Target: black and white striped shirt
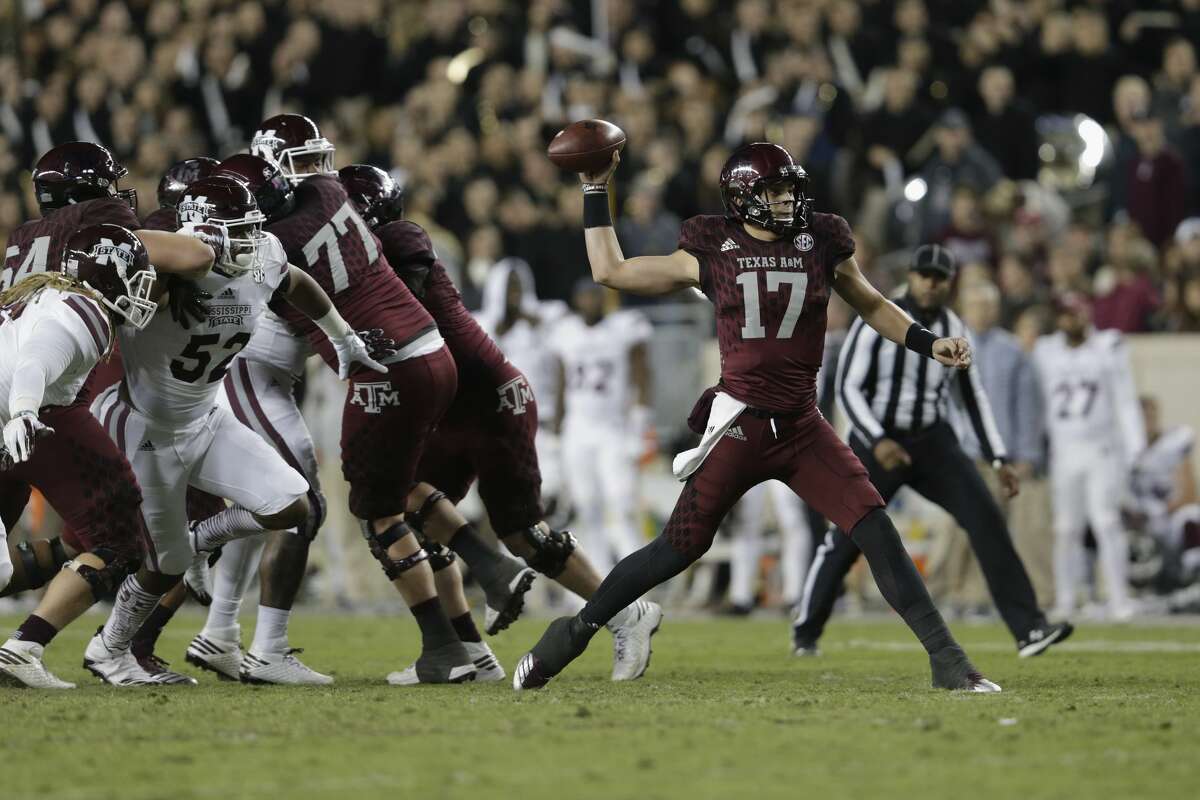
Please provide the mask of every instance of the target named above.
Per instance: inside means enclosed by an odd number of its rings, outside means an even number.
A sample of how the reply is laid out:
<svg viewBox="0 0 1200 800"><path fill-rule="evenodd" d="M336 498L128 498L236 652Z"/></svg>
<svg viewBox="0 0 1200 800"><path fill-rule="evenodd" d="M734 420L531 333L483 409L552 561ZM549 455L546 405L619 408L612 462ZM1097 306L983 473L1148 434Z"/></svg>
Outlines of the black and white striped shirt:
<svg viewBox="0 0 1200 800"><path fill-rule="evenodd" d="M978 371L974 364L965 371L943 366L884 338L860 318L852 324L838 361L837 376L837 395L839 404L849 420L853 434L870 445L881 438L920 431L939 421L947 420L948 395L952 394L969 420L980 443L983 456L988 461L1006 457L1007 452L994 420ZM943 308L928 327L939 337L968 337L966 326L952 310ZM896 303L912 313L906 297Z"/></svg>

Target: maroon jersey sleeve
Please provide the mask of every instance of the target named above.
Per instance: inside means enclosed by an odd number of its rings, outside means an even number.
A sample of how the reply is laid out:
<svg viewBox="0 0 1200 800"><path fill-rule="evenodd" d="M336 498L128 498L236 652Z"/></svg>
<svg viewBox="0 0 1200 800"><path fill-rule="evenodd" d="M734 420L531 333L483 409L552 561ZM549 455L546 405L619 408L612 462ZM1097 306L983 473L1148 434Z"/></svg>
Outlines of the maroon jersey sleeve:
<svg viewBox="0 0 1200 800"><path fill-rule="evenodd" d="M148 215L142 222L142 227L146 229L158 231L173 232L177 231L179 227L176 208L166 207L160 207Z"/></svg>
<svg viewBox="0 0 1200 800"><path fill-rule="evenodd" d="M24 223L10 235L5 252L4 268L0 275L0 289L7 288L30 274L60 270L63 250L71 235L85 226L105 223L116 224L134 230L142 226L127 202L119 198L102 198L62 207L52 211L42 218Z"/></svg>
<svg viewBox="0 0 1200 800"><path fill-rule="evenodd" d="M711 299L715 298L708 267L713 250L714 232L723 218L718 215L702 215L690 218L683 223L680 230L678 248L687 252L697 258L699 265L700 289Z"/></svg>
<svg viewBox="0 0 1200 800"><path fill-rule="evenodd" d="M376 229L388 262L434 319L462 373L494 373L506 360L501 351L466 308L459 292L434 252L432 243L424 229L409 221L395 221Z"/></svg>
<svg viewBox="0 0 1200 800"><path fill-rule="evenodd" d="M388 262L412 293L420 299L424 298L430 270L436 259L432 243L426 231L415 223L405 220L399 220L383 225L375 231L381 243Z"/></svg>
<svg viewBox="0 0 1200 800"><path fill-rule="evenodd" d="M832 214L814 213L811 227L817 259L830 274L836 266L854 255L856 250L856 245L849 225L843 217Z"/></svg>

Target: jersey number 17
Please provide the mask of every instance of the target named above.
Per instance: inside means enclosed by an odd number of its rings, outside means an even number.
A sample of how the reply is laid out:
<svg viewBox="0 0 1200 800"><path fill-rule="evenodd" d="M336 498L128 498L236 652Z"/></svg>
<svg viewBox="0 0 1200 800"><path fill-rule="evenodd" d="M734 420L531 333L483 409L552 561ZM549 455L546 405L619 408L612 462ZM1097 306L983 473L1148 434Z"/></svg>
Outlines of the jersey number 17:
<svg viewBox="0 0 1200 800"><path fill-rule="evenodd" d="M788 302L775 336L778 340L791 338L803 310L809 275L803 272L768 271L764 273L767 292L777 292L784 284L790 287ZM764 339L767 334L761 315L759 273L755 271L747 271L738 275L736 281L742 288L744 307L744 319L745 323L741 329L742 339Z"/></svg>

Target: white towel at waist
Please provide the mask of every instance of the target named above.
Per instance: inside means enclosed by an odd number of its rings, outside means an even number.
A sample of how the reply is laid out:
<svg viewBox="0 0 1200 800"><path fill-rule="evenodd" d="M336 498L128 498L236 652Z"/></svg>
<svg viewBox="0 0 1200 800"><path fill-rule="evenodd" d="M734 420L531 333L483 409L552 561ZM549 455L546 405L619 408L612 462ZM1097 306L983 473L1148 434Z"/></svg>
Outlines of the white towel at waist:
<svg viewBox="0 0 1200 800"><path fill-rule="evenodd" d="M747 408L747 404L733 398L722 392L717 392L712 403L705 432L698 446L677 455L673 460L672 467L673 473L680 481L684 481L698 469L716 444L741 413Z"/></svg>

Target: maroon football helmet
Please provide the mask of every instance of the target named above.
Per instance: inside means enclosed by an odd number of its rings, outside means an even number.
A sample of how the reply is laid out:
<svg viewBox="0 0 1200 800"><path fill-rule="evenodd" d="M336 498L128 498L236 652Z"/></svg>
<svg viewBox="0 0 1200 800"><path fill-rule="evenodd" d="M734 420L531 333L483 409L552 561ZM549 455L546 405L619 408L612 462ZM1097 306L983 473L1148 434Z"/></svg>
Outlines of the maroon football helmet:
<svg viewBox="0 0 1200 800"><path fill-rule="evenodd" d="M742 146L729 157L720 174L721 198L727 212L744 223L752 224L778 234L785 234L808 226L809 200L806 193L808 180L807 174L784 147L767 142L756 142ZM784 204L769 202L766 195L767 186L781 183L790 185L793 200L790 213L777 214L773 206Z"/></svg>
<svg viewBox="0 0 1200 800"><path fill-rule="evenodd" d="M104 197L119 197L127 201L136 212L137 203L135 190L118 190L117 181L129 173L105 147L89 142L69 142L54 147L39 158L31 175L39 208L43 214L64 206Z"/></svg>
<svg viewBox="0 0 1200 800"><path fill-rule="evenodd" d="M82 228L70 237L64 251L61 267L64 273L78 280L98 295L97 299L111 311L139 330L144 329L153 317L158 304L152 298L157 273L150 264L144 245L129 229L113 224L100 224Z"/></svg>
<svg viewBox="0 0 1200 800"><path fill-rule="evenodd" d="M286 179L294 185L313 174L330 174L334 172L334 145L320 135L318 127L310 118L297 114L285 113L270 117L260 124L251 141L250 152L278 166ZM315 169L304 163L298 170L296 160L310 156L316 157Z"/></svg>
<svg viewBox="0 0 1200 800"><path fill-rule="evenodd" d="M240 153L229 157L220 163L213 174L234 178L245 184L254 195L259 209L266 216L268 223L288 215L294 206L294 192L291 185L284 177L278 166L257 156L246 153Z"/></svg>
<svg viewBox="0 0 1200 800"><path fill-rule="evenodd" d="M261 229L267 218L258 208L254 195L245 184L234 178L221 175L211 175L188 186L176 207L178 227L182 228L199 224L215 225L224 229L230 241L228 256L215 263L213 269L226 277L236 277L257 269L261 277L261 260L267 241L266 235Z"/></svg>
<svg viewBox="0 0 1200 800"><path fill-rule="evenodd" d="M403 217L403 191L389 173L377 167L364 164L354 164L342 168L337 174L360 215L371 229Z"/></svg>
<svg viewBox="0 0 1200 800"><path fill-rule="evenodd" d="M187 186L196 181L211 174L219 163L216 159L205 157L196 157L179 161L174 164L165 172L158 185L157 192L157 199L160 207L175 207Z"/></svg>

